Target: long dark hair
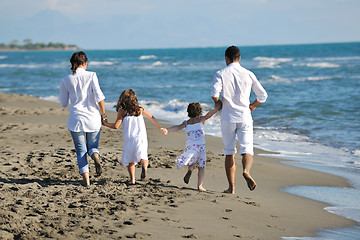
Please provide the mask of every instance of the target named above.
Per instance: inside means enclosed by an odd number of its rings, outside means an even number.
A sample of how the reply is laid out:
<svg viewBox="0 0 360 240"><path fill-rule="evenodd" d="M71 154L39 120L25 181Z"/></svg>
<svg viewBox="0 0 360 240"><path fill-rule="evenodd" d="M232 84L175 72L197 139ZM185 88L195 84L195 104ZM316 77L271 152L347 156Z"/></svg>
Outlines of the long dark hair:
<svg viewBox="0 0 360 240"><path fill-rule="evenodd" d="M120 109L124 110L127 113L131 116L139 116L141 113L140 106L139 106L137 97L135 91L132 89L127 89L123 91L119 97L119 99L116 107L116 111L118 111Z"/></svg>
<svg viewBox="0 0 360 240"><path fill-rule="evenodd" d="M76 73L76 69L80 66L86 63L87 63L88 60L86 54L82 51L78 52L75 52L72 56L70 60L71 66L72 64L71 69L74 75Z"/></svg>

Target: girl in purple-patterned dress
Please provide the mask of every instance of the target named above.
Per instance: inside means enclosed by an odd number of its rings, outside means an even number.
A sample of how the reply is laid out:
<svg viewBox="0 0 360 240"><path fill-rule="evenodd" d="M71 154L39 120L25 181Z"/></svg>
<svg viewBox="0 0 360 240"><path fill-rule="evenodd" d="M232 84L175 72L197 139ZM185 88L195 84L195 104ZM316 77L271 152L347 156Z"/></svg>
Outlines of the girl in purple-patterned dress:
<svg viewBox="0 0 360 240"><path fill-rule="evenodd" d="M183 154L180 155L175 161L177 168L187 165L188 167L188 171L184 178L184 182L188 184L191 174L195 167L198 167L198 190L203 191L207 191L203 186L204 177L205 173L206 157L206 151L204 135L205 135L203 126L206 120L212 117L215 113L221 109L221 104L218 104L215 109L211 110L204 116L202 116L202 108L199 102L194 102L189 104L187 109L190 119L184 121L182 124L173 126L164 130L163 132L166 136L170 132L178 131L185 128L186 134L186 146Z"/></svg>

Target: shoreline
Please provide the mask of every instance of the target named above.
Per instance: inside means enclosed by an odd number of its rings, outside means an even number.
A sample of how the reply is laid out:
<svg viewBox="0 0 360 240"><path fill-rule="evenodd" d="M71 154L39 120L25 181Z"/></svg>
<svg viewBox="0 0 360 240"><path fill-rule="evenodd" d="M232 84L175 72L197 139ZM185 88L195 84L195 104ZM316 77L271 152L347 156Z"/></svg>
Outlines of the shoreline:
<svg viewBox="0 0 360 240"><path fill-rule="evenodd" d="M245 181L239 176L240 162L237 154L236 195L222 194L227 185L223 163L221 138L207 135L206 140L208 159L204 184L208 191L204 193L195 191L197 178L195 171L188 186L181 181L187 169L176 169L172 161L182 152L185 142L185 134L181 132L172 133L165 138L150 122L146 122L149 141L149 180L132 187L126 186L127 173L120 163L122 143L121 130L112 130L103 127L99 147L103 157L104 176L95 179L92 172L94 168L90 161L90 173L93 186L88 190L80 186L81 178L77 172L76 157L73 151L73 143L66 127L68 110L61 108L60 104L25 95L0 93L1 137L2 164L0 168L1 220L0 236L5 238L17 235L38 238L46 235L61 239L85 238L85 236L111 238L132 236L145 239L181 239L185 238L210 239L251 239L278 239L282 237L301 237L314 236L315 232L323 228L335 228L353 226L355 222L325 211L326 204L289 194L281 191L284 187L299 185L351 187L344 178L315 171L281 164L287 160L258 155L269 152L255 148L254 164L251 172L259 187L253 192L248 191ZM27 223L38 220L34 227L24 230ZM113 121L116 113L108 111L109 121ZM56 214L64 215L64 219L54 219ZM85 223L76 222L83 217ZM141 173L136 168L136 177ZM65 204L60 202L65 196ZM85 212L91 216L84 216Z"/></svg>

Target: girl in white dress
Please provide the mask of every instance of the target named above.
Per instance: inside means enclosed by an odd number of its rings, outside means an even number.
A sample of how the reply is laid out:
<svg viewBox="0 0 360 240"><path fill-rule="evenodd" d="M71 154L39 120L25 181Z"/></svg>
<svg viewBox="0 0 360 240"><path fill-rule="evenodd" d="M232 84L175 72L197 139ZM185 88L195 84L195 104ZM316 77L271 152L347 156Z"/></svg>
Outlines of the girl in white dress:
<svg viewBox="0 0 360 240"><path fill-rule="evenodd" d="M188 171L184 177L184 181L187 185L192 173L195 167L198 167L198 190L203 191L207 191L203 186L204 177L205 175L206 155L206 151L204 135L204 128L203 126L206 120L212 117L215 113L221 109L221 104L217 104L215 108L207 113L205 116L202 116L202 108L199 102L194 102L189 104L187 109L188 115L191 119L185 120L181 125L175 125L169 128L161 130L166 136L170 132L178 131L185 128L186 134L186 146L183 154L180 155L175 161L177 168L187 165L188 167Z"/></svg>
<svg viewBox="0 0 360 240"><path fill-rule="evenodd" d="M122 130L124 142L123 150L121 160L122 166L127 167L130 177L130 184L135 184L135 166L139 161L142 166L141 179L144 180L147 174L148 160L148 156L147 152L148 146L147 133L143 116L147 117L161 132L162 128L154 116L153 116L143 108L139 106L137 97L135 91L131 89L127 89L121 93L116 107L117 117L115 123L108 123L106 118L102 121L104 125L110 128L117 129L122 125Z"/></svg>

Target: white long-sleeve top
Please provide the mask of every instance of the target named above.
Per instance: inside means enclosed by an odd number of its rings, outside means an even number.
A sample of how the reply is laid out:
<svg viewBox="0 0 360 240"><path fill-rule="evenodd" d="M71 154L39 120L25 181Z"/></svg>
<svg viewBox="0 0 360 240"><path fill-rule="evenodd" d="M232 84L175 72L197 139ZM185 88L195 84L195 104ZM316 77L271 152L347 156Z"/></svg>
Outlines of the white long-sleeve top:
<svg viewBox="0 0 360 240"><path fill-rule="evenodd" d="M65 107L70 103L69 112L70 112L67 125L69 130L74 132L78 132L82 131L87 132L93 132L98 131L101 127L101 116L99 112L99 108L98 103L106 98L105 97L102 92L99 85L98 79L95 72L86 71L85 69L78 67L75 74L71 74L61 80L59 97L61 105Z"/></svg>
<svg viewBox="0 0 360 240"><path fill-rule="evenodd" d="M236 123L242 122L244 123L252 121L251 111L249 107L250 103L250 94L252 89L257 97L257 100L262 103L266 101L267 97L267 94L265 90L252 72L244 68L238 62L229 64L229 65L215 74L211 96L214 97L219 97L222 92L222 104L221 120L224 121Z"/></svg>

